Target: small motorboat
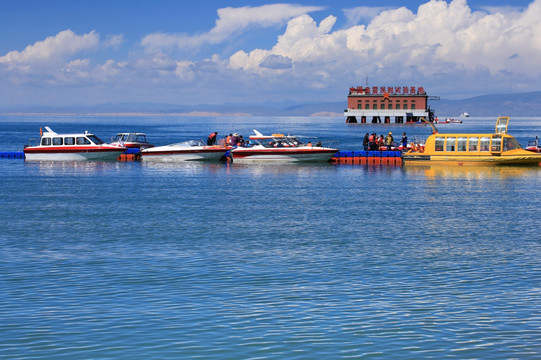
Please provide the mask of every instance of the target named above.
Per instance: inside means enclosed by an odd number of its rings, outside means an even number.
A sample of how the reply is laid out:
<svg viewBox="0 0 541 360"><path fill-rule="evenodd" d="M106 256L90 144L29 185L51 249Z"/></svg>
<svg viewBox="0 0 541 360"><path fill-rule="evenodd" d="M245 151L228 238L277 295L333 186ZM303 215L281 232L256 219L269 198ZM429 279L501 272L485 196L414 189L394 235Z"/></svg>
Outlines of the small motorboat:
<svg viewBox="0 0 541 360"><path fill-rule="evenodd" d="M462 123L462 120L453 118L448 118L444 121L440 122L437 123L440 124L445 124L458 123Z"/></svg>
<svg viewBox="0 0 541 360"><path fill-rule="evenodd" d="M146 138L146 134L142 133L132 132L126 132L124 133L119 133L111 139L111 144L123 146L127 148L136 148L143 149L155 146L148 142Z"/></svg>
<svg viewBox="0 0 541 360"><path fill-rule="evenodd" d="M158 161L165 162L188 161L218 161L224 157L229 148L222 146L207 146L203 140L190 140L168 145L148 148L141 150L141 153L143 161Z"/></svg>
<svg viewBox="0 0 541 360"><path fill-rule="evenodd" d="M280 134L274 134L266 136L254 129L255 135L250 135L248 143L244 146L239 146L231 150L232 157L234 162L255 161L284 162L328 162L339 150L333 147L333 141L322 142L315 139L311 139L300 136L296 136Z"/></svg>
<svg viewBox="0 0 541 360"><path fill-rule="evenodd" d="M30 139L29 144L25 146L24 151L26 161L76 161L99 160L116 160L120 154L126 151L126 147L119 145L113 145L105 143L95 135L86 131L84 133L62 134L57 133L45 125L45 133L40 127L40 137L36 145L36 139Z"/></svg>
<svg viewBox="0 0 541 360"><path fill-rule="evenodd" d="M528 144L526 148L525 149L529 151L540 153L541 153L541 145L539 144L539 140L537 135L534 141L528 141Z"/></svg>

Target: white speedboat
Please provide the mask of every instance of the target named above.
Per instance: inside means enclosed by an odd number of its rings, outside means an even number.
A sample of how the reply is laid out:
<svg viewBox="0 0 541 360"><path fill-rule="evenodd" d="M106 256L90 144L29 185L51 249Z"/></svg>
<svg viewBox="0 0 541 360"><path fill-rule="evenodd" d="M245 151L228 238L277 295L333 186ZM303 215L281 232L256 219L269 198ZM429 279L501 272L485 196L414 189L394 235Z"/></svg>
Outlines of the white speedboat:
<svg viewBox="0 0 541 360"><path fill-rule="evenodd" d="M460 125L463 121L459 119L453 118L447 118L446 120L442 122L438 122L438 124L443 124L460 123Z"/></svg>
<svg viewBox="0 0 541 360"><path fill-rule="evenodd" d="M130 132L126 132L124 133L119 133L112 139L110 144L123 146L127 148L137 148L142 149L152 147L154 146L148 142L146 138L146 134L142 133Z"/></svg>
<svg viewBox="0 0 541 360"><path fill-rule="evenodd" d="M95 135L88 132L68 134L58 134L46 126L44 133L40 127L40 137L37 144L33 144L32 138L24 148L25 158L28 161L76 161L99 160L115 160L127 149L123 146L106 144Z"/></svg>
<svg viewBox="0 0 541 360"><path fill-rule="evenodd" d="M267 137L254 129L255 135L250 136L248 144L244 146L239 146L231 150L232 157L234 162L248 162L257 161L280 162L328 162L339 150L331 146L333 142L329 141L324 143L316 139L312 140L299 136L295 136L280 134L273 134Z"/></svg>
<svg viewBox="0 0 541 360"><path fill-rule="evenodd" d="M160 161L164 162L187 161L219 161L229 149L229 148L222 146L208 146L201 140L191 140L173 144L143 149L141 153L143 161Z"/></svg>

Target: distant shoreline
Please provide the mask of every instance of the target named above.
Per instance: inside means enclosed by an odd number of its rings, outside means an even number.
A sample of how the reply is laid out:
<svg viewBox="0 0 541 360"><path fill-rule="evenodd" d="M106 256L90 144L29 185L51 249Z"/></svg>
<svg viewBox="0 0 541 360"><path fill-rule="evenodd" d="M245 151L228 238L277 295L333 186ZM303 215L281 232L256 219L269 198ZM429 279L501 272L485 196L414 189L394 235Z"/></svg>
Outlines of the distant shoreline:
<svg viewBox="0 0 541 360"><path fill-rule="evenodd" d="M227 113L205 112L162 113L128 112L80 113L73 112L65 113L50 113L28 112L11 112L7 113L0 113L0 116L117 116L121 117L134 116L172 116L195 117L204 117L208 116L215 117L230 117L232 116L239 117L266 116L275 117L276 115L256 115L248 113ZM319 112L314 114L304 115L277 115L283 117L292 116L321 117L343 117L343 113L325 112Z"/></svg>

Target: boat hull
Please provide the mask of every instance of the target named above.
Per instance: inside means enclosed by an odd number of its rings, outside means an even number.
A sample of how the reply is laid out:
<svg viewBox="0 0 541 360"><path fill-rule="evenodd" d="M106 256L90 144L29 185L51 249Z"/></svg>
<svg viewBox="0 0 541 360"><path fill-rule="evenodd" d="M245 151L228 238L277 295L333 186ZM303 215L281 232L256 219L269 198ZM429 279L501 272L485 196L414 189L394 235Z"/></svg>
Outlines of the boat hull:
<svg viewBox="0 0 541 360"><path fill-rule="evenodd" d="M25 161L114 161L126 150L125 148L111 147L86 147L83 149L77 147L60 149L57 147L45 147L39 146L37 147L28 147L24 149L25 157Z"/></svg>
<svg viewBox="0 0 541 360"><path fill-rule="evenodd" d="M335 149L312 149L308 150L290 149L249 149L239 148L232 151L233 158L234 162L257 162L261 161L272 162L327 162L339 151Z"/></svg>
<svg viewBox="0 0 541 360"><path fill-rule="evenodd" d="M525 154L517 155L506 155L494 156L490 155L482 156L463 156L441 155L426 155L415 153L409 154L403 154L403 160L408 164L447 164L470 165L535 165L541 163L541 154L523 155Z"/></svg>
<svg viewBox="0 0 541 360"><path fill-rule="evenodd" d="M150 151L153 149L144 150L141 152L143 161L170 162L195 161L220 161L228 150L220 147L215 149L184 150L180 150Z"/></svg>

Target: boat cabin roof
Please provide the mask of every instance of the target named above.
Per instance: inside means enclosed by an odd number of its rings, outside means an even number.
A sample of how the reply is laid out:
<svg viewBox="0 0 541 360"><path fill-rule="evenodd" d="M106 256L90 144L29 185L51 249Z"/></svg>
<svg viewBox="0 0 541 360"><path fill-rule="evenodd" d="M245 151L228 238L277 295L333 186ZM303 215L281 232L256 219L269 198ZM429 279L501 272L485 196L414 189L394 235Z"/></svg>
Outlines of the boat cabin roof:
<svg viewBox="0 0 541 360"><path fill-rule="evenodd" d="M60 136L64 137L83 136L92 136L95 135L85 130L84 133L65 133L59 134L54 131L49 127L45 125L45 131L41 133L41 137L56 137Z"/></svg>

